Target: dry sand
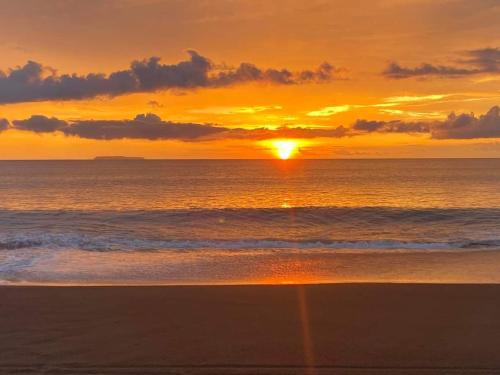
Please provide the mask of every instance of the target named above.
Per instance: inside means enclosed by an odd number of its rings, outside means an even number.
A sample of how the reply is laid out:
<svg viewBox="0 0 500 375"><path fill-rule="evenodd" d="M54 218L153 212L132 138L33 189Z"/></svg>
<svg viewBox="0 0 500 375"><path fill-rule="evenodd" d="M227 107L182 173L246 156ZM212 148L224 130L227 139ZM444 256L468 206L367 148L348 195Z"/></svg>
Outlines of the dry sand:
<svg viewBox="0 0 500 375"><path fill-rule="evenodd" d="M202 286L168 287L0 287L0 374L280 374L500 374L500 285L335 284L302 286Z"/></svg>

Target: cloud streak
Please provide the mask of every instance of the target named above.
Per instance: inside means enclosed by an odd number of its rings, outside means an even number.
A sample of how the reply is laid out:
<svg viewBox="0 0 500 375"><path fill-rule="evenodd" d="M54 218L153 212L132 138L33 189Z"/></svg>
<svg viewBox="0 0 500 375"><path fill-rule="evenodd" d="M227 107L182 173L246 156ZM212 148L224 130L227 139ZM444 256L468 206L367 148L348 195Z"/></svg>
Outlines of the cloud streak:
<svg viewBox="0 0 500 375"><path fill-rule="evenodd" d="M446 97L450 96L450 94L434 94L430 95L426 95L396 96L388 97L383 100L387 103L397 103L395 104L405 103L422 102L440 100Z"/></svg>
<svg viewBox="0 0 500 375"><path fill-rule="evenodd" d="M268 111L274 111L283 109L278 105L261 105L259 106L221 106L193 109L189 111L190 113L209 114L223 115L242 114L254 114L263 112Z"/></svg>
<svg viewBox="0 0 500 375"><path fill-rule="evenodd" d="M416 77L426 77L430 76L439 77L447 77L451 78L484 74L500 74L500 48L485 48L481 49L470 50L463 53L463 57L456 62L463 66L439 65L428 63L424 63L415 67L405 67L396 62L391 63L383 72L386 77L394 79L402 79Z"/></svg>
<svg viewBox="0 0 500 375"><path fill-rule="evenodd" d="M307 113L307 116L312 117L328 117L355 109L364 108L383 108L378 111L385 113L402 115L406 115L412 117L435 117L440 116L440 114L427 112L418 112L404 111L396 109L384 109L390 107L394 107L403 104L410 104L440 100L451 95L439 94L435 94L431 95L394 96L385 98L384 99L383 103L369 104L348 104L324 107Z"/></svg>
<svg viewBox="0 0 500 375"><path fill-rule="evenodd" d="M306 116L315 117L327 117L340 113L349 111L353 106L349 105L340 105L336 106L330 106L322 108L318 110L308 112ZM358 107L360 106L356 106L354 107Z"/></svg>
<svg viewBox="0 0 500 375"><path fill-rule="evenodd" d="M162 64L157 56L132 62L129 69L113 72L108 75L100 73L92 73L84 76L75 74L66 74L60 75L53 69L34 61L28 61L25 65L11 69L7 72L0 72L0 104L40 101L61 100L73 100L93 98L99 96L114 96L142 92L153 92L161 90L189 89L222 87L251 82L261 82L278 85L290 85L329 82L341 76L343 69L337 69L328 63L324 63L314 70L293 71L286 69L266 69L260 68L250 63L242 63L236 67L220 67L207 58L190 49L189 59L175 64Z"/></svg>

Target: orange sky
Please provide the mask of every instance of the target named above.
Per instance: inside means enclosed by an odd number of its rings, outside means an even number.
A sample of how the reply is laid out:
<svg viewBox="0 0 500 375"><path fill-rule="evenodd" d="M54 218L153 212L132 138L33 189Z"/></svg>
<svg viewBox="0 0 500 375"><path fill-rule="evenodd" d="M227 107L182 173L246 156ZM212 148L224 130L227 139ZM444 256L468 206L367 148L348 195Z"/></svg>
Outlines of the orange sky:
<svg viewBox="0 0 500 375"><path fill-rule="evenodd" d="M152 158L263 158L276 156L267 142L254 132L232 133L193 139L163 137L153 140L136 136L109 140L91 139L69 130L33 131L14 123L37 115L63 120L69 127L80 121L131 120L139 114L152 112L165 122L206 124L227 129L281 128L336 129L340 126L346 128L345 134L330 136L314 131L303 140L295 157L323 158L438 157L500 157L500 121L493 114L483 120L479 118L500 102L500 3L488 0L380 0L368 1L228 0L196 1L114 0L78 2L49 0L41 2L35 0L14 2L1 0L0 68L5 74L0 77L0 118L6 118L10 125L0 132L0 159L60 159L89 158L99 155L125 155ZM262 69L286 69L293 73L315 69L325 61L336 68L332 79L304 81L297 79L292 84L281 84L271 80L236 81L226 85L200 85L196 87L164 87L110 95L102 94L81 99L69 96L63 98L31 97L36 83L26 80L18 96L9 75L30 60L52 69L44 68L42 79L49 75L102 73L106 75L129 69L131 61L158 56L163 65L189 61L188 48L211 60L214 71L234 69L246 61ZM459 122L445 120L452 113L475 113L464 133ZM360 119L385 123L369 131L352 126ZM396 78L387 72L392 62L405 69L403 77ZM402 131L403 126L418 122L426 129L419 131ZM432 67L417 70L424 62Z"/></svg>

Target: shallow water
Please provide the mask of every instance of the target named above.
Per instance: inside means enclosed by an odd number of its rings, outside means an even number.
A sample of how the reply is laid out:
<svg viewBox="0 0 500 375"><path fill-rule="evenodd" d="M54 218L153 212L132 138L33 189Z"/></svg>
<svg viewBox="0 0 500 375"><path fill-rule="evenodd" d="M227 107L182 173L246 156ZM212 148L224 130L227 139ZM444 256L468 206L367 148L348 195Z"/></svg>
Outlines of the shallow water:
<svg viewBox="0 0 500 375"><path fill-rule="evenodd" d="M324 282L355 281L500 282L500 159L430 159L418 160L154 161L0 161L0 279L3 283L148 284Z"/></svg>

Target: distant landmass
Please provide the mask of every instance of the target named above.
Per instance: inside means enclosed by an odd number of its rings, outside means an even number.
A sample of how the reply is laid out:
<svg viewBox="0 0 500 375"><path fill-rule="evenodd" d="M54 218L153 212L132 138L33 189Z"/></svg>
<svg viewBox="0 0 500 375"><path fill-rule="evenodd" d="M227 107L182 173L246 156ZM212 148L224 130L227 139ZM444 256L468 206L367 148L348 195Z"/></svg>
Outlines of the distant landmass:
<svg viewBox="0 0 500 375"><path fill-rule="evenodd" d="M98 156L93 159L95 160L144 160L144 157L136 157L118 156Z"/></svg>

